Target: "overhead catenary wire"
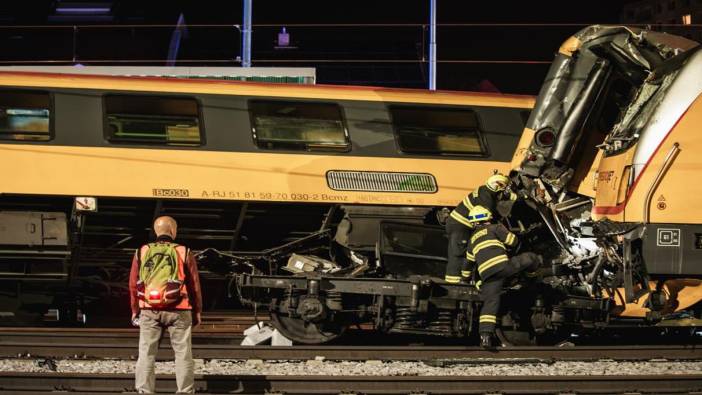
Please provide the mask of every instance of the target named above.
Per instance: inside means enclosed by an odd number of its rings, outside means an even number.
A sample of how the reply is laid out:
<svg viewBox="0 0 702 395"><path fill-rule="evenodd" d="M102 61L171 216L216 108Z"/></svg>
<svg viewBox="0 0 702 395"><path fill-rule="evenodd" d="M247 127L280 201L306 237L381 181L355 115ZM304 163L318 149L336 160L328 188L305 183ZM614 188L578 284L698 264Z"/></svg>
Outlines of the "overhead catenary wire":
<svg viewBox="0 0 702 395"><path fill-rule="evenodd" d="M176 24L89 24L81 25L74 24L54 26L34 25L0 25L0 33L4 30L39 29L72 30L74 52L69 59L36 59L0 60L1 65L16 65L86 64L154 64L163 63L167 59L82 59L75 53L76 41L81 29L119 29L178 28ZM380 59L376 58L332 59L251 59L249 62L263 64L431 64L431 60L423 57L415 59ZM252 28L278 28L282 26L289 28L393 28L408 27L422 29L427 29L430 24L426 23L294 23L288 24L278 23L251 24ZM436 28L509 27L543 28L548 27L585 27L593 24L587 23L565 23L470 22L466 23L436 23ZM546 65L551 63L551 59L436 59L436 64L457 64L528 65ZM223 64L244 65L245 59L220 58L218 59L178 59L173 62L177 64ZM625 24L629 26L648 28L680 27L689 28L701 28L702 24L654 23L647 24ZM238 24L189 24L187 28L235 28L241 35L243 27Z"/></svg>
<svg viewBox="0 0 702 395"><path fill-rule="evenodd" d="M63 29L70 30L76 28L95 28L104 29L127 28L177 28L177 24L73 24L69 25L0 25L0 30L7 29ZM312 28L321 27L411 27L422 28L427 27L429 23L275 23L251 24L252 28L261 27L280 28L281 26L290 27L308 27ZM484 23L437 23L436 27L584 27L594 25L604 25L600 23L495 23L488 22ZM653 27L702 27L702 23L692 23L688 24L676 23L611 23L606 25L623 25L642 28ZM234 28L241 29L241 24L188 24L187 28Z"/></svg>
<svg viewBox="0 0 702 395"><path fill-rule="evenodd" d="M362 63L371 64L375 63L398 64L428 63L427 59L418 59L414 60L410 59L401 60L391 59L281 59L256 59L252 62L259 63L277 63L281 64L290 63ZM473 59L475 60L437 60L437 63L452 64L550 64L551 60L491 60L487 59L483 60ZM163 63L166 59L123 59L119 60L109 59L79 59L80 64L97 63L123 63L127 64L146 63ZM56 59L52 60L0 60L0 64L60 64L75 63L72 59ZM193 63L228 63L237 64L242 61L235 59L178 59L173 62L182 64Z"/></svg>

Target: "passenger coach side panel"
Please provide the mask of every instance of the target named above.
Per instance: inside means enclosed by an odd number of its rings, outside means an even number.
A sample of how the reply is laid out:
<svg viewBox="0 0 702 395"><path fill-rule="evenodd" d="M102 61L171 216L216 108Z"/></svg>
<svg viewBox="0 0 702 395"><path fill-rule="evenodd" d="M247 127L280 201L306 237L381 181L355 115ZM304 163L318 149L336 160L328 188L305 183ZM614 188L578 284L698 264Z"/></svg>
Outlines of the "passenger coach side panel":
<svg viewBox="0 0 702 395"><path fill-rule="evenodd" d="M492 107L476 107L483 131L483 134L489 148L490 159L495 161L506 162L511 161L524 128L524 122L528 117L529 110L523 109L500 108Z"/></svg>
<svg viewBox="0 0 702 395"><path fill-rule="evenodd" d="M342 103L352 144L352 149L350 154L364 156L396 156L398 152L395 141L391 122L386 103L380 102L362 102L349 101Z"/></svg>
<svg viewBox="0 0 702 395"><path fill-rule="evenodd" d="M14 177L4 183L9 193L21 194L116 197L213 199L255 201L287 201L317 203L426 205L435 206L453 205L494 170L506 171L520 132L523 109L464 105L449 105L259 97L61 89L54 92L55 138L48 142L12 141L3 148L6 163L21 164ZM343 133L349 148L319 144L308 145L257 143L251 126L254 120L267 122L266 138L324 137L326 133ZM32 153L18 145L33 144Z"/></svg>
<svg viewBox="0 0 702 395"><path fill-rule="evenodd" d="M201 105L201 111L206 139L206 145L203 149L240 152L253 152L257 150L253 143L246 97L228 97L208 95L199 97Z"/></svg>
<svg viewBox="0 0 702 395"><path fill-rule="evenodd" d="M54 138L49 144L69 146L100 146L105 144L103 132L103 117L102 94L95 92L84 92L58 91L54 93L54 117L55 131Z"/></svg>

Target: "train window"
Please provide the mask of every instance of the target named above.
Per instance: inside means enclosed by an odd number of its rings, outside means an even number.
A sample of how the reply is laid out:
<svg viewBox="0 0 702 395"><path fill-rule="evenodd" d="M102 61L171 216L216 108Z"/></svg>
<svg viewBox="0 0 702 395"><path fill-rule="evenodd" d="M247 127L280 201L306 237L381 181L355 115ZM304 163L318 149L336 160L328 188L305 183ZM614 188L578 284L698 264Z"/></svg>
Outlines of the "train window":
<svg viewBox="0 0 702 395"><path fill-rule="evenodd" d="M531 110L523 110L519 112L522 120L522 124L523 124L525 128L527 124L530 116L531 114Z"/></svg>
<svg viewBox="0 0 702 395"><path fill-rule="evenodd" d="M27 141L47 141L51 139L50 126L50 97L48 93L34 92L6 91L0 91L0 139L6 140Z"/></svg>
<svg viewBox="0 0 702 395"><path fill-rule="evenodd" d="M327 103L285 102L277 101L260 101L256 100L249 103L252 122L252 129L254 140L260 148L269 149L292 149L315 150L348 151L350 147L348 133L342 115L341 109L337 104Z"/></svg>
<svg viewBox="0 0 702 395"><path fill-rule="evenodd" d="M486 150L480 135L477 115L474 111L465 109L392 106L390 110L397 140L402 152L410 153L431 154L480 155L486 154Z"/></svg>
<svg viewBox="0 0 702 395"><path fill-rule="evenodd" d="M106 137L109 141L115 143L157 144L186 146L200 145L202 141L198 105L196 99L167 97L145 96L109 95L104 97Z"/></svg>

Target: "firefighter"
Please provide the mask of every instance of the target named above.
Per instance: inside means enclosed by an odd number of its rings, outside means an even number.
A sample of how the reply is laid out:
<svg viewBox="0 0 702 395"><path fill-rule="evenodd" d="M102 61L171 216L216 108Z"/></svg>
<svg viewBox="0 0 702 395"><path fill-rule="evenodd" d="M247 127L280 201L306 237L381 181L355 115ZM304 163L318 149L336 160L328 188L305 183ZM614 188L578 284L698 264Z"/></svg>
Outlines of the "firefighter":
<svg viewBox="0 0 702 395"><path fill-rule="evenodd" d="M459 283L462 279L466 280L470 278L471 274L467 267L465 257L467 244L474 225L467 218L470 211L473 207L479 205L487 209L491 212L495 212L498 200L516 200L517 196L512 192L506 190L509 180L505 175L497 173L488 178L485 184L466 196L451 213L446 223L445 227L448 239L448 261L444 280L450 283Z"/></svg>
<svg viewBox="0 0 702 395"><path fill-rule="evenodd" d="M479 287L483 302L480 314L479 323L480 343L482 347L488 348L492 347L492 341L497 321L497 316L500 305L500 297L505 279L525 270L534 273L542 261L542 257L532 252L528 252L509 258L507 252L507 248L514 248L517 244L517 237L501 224L492 223L493 216L491 211L481 206L474 206L467 218L469 222L474 225L474 231L469 241L466 256L469 268L477 267L477 271L480 278Z"/></svg>

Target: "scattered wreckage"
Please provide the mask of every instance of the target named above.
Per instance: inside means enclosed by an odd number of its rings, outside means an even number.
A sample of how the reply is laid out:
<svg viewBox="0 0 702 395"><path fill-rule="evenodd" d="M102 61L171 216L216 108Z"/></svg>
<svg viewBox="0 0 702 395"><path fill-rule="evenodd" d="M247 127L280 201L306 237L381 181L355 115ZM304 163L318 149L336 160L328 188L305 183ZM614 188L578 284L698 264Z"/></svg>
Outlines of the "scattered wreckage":
<svg viewBox="0 0 702 395"><path fill-rule="evenodd" d="M500 323L502 337L532 340L544 336L618 326L650 327L672 325L698 326L702 293L702 208L684 205L691 192L697 201L702 194L702 183L679 182L702 168L696 148L702 144L693 122L702 115L700 66L702 57L696 42L666 34L619 26L590 26L564 42L548 74L512 162L511 189L523 198L510 207L500 207L504 223L521 237L519 251L533 251L543 255L547 264L536 278L516 279L505 292ZM232 285L244 303L269 309L273 326L294 342L313 344L331 341L351 327L367 323L380 332L422 334L459 337L474 333L481 292L472 284L448 284L442 280L446 262L446 241L444 230L431 214L435 208L340 206L346 216L336 227L328 224L315 234L261 254L218 256L232 276ZM652 213L653 196L669 199Z"/></svg>

